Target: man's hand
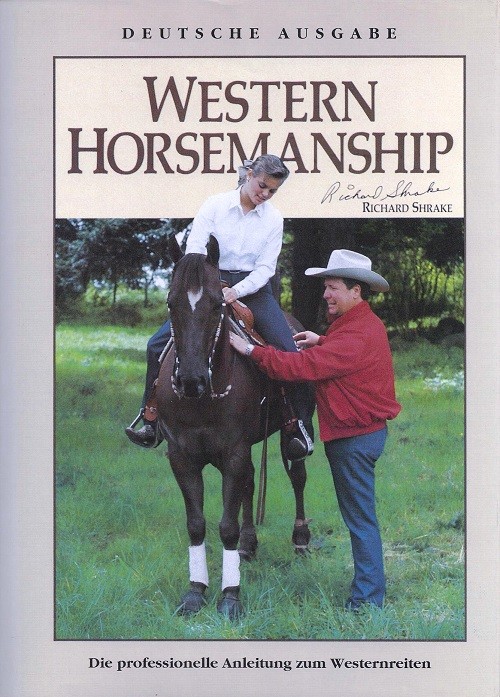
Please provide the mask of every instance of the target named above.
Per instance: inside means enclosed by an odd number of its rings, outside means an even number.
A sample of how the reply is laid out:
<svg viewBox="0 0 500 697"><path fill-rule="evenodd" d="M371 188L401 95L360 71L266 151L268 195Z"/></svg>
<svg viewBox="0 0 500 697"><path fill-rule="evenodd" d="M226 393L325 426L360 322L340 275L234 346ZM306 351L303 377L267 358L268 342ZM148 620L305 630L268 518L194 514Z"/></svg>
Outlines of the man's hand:
<svg viewBox="0 0 500 697"><path fill-rule="evenodd" d="M313 346L317 344L319 340L320 336L314 332L306 330L298 333L293 336L294 339L298 348L303 348Z"/></svg>
<svg viewBox="0 0 500 697"><path fill-rule="evenodd" d="M246 341L235 333L230 331L229 333L230 343L233 348L239 353L243 355L247 355L246 350L249 345L248 341Z"/></svg>

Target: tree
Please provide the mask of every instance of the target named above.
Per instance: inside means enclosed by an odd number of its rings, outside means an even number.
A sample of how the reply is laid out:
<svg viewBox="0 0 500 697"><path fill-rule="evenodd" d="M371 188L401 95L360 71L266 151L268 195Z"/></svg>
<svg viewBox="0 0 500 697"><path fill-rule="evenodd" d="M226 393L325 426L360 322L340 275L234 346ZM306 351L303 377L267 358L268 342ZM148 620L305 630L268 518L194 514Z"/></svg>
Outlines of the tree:
<svg viewBox="0 0 500 697"><path fill-rule="evenodd" d="M65 306L73 302L84 293L85 288L84 282L78 267L77 255L78 245L78 229L70 220L57 220L55 224L55 302L58 307Z"/></svg>
<svg viewBox="0 0 500 697"><path fill-rule="evenodd" d="M281 276L286 292L286 304L305 327L320 329L323 322L322 279L304 276L305 269L312 266L324 267L333 248L348 248L370 256L375 269L388 278L392 291L375 299L376 310L390 324L404 326L430 315L451 314L460 319L463 307L464 228L462 219L411 219L286 219L284 241L277 271L277 286ZM119 284L144 291L144 304L148 305L148 292L158 275L167 272L171 265L167 245L168 235L184 232L184 243L190 228L191 219L73 219L56 221L56 302L60 305L81 295L91 282L109 287L115 304Z"/></svg>
<svg viewBox="0 0 500 697"><path fill-rule="evenodd" d="M377 311L391 324L407 325L410 320L419 320L428 315L446 312L460 314L462 309L460 280L463 269L464 245L464 228L462 219L294 219L286 221L286 230L293 240L292 271L293 313L306 327L319 329L323 323L322 280L305 276L304 272L307 267L325 267L332 249L348 248L366 255L372 259L373 267L391 282L391 292L376 300Z"/></svg>
<svg viewBox="0 0 500 697"><path fill-rule="evenodd" d="M323 283L321 279L303 275L308 267L325 267L331 252L334 248L348 248L355 249L356 221L351 219L288 219L286 223L286 228L290 233L293 239L292 270L292 312L302 324L308 328L318 327L322 320L320 316Z"/></svg>
<svg viewBox="0 0 500 697"><path fill-rule="evenodd" d="M113 305L116 301L118 285L122 283L131 288L143 288L145 295L145 305L148 301L148 290L159 270L168 268L171 264L167 249L167 238L174 230L170 220L151 219L75 219L56 221L56 263L57 285L62 295L69 286L76 294L84 292L90 282L106 285L112 289Z"/></svg>

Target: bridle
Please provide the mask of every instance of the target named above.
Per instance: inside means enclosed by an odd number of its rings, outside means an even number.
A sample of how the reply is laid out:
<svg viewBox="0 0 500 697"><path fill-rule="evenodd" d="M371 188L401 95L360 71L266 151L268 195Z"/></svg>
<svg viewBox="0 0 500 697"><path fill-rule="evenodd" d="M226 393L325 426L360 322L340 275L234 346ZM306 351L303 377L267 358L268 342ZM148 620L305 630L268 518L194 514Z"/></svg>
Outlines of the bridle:
<svg viewBox="0 0 500 697"><path fill-rule="evenodd" d="M210 397L213 399L221 399L228 395L232 388L232 384L228 384L223 392L219 393L214 391L213 380L213 361L221 333L223 323L225 316L226 303L222 302L220 315L217 327L215 332L211 350L208 357L208 365L207 370L210 389ZM175 348L174 327L171 320L171 333L175 356L171 379L172 387L173 391L179 399L183 397L176 385L179 367L179 359ZM234 354L233 359L232 366L234 366ZM231 374L232 376L232 367Z"/></svg>

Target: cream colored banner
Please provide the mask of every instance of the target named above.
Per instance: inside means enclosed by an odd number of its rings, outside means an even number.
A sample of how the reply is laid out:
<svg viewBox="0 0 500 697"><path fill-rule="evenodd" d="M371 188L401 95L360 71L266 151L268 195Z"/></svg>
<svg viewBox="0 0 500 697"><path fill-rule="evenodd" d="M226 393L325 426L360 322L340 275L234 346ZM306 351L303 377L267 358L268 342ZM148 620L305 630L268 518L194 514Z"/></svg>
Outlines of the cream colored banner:
<svg viewBox="0 0 500 697"><path fill-rule="evenodd" d="M285 217L323 218L396 217L462 217L464 213L464 123L464 63L462 57L348 57L238 58L59 58L55 60L56 217L194 217L208 194L237 186L237 168L243 158L250 159L266 151L283 157L292 173L280 198L280 209Z"/></svg>

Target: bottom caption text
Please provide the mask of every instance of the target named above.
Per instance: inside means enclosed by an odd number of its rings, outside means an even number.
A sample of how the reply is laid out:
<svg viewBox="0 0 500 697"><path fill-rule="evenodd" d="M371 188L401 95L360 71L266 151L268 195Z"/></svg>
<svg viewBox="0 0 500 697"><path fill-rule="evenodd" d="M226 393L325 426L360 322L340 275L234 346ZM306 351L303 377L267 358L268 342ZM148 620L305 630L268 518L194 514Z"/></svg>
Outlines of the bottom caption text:
<svg viewBox="0 0 500 697"><path fill-rule="evenodd" d="M269 659L243 656L237 659L233 658L214 659L207 656L194 659L176 659L172 657L160 660L147 657L136 659L107 659L103 657L92 657L88 659L88 667L94 669L112 669L121 672L138 669L259 669L274 669L286 671L311 669L431 669L431 662L427 660L416 660L405 657L391 660L383 660L360 658L348 658L339 657L322 660L298 659Z"/></svg>

